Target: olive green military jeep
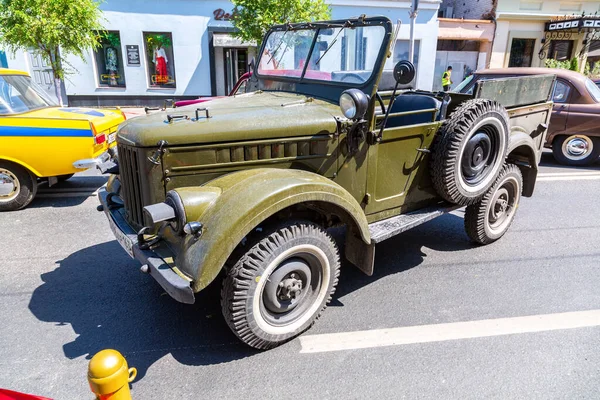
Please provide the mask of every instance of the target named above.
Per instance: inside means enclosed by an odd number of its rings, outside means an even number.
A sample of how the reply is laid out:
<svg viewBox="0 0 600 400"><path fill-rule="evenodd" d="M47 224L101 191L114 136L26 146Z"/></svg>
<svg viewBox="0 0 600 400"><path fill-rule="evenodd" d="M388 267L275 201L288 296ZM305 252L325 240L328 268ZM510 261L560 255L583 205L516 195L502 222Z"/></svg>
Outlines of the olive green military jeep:
<svg viewBox="0 0 600 400"><path fill-rule="evenodd" d="M375 244L459 207L466 206L465 225L469 238L481 244L492 243L506 232L514 218L521 196L532 196L552 103L548 101L554 75L479 82L473 95L410 90L416 71L410 62L395 60L393 25L387 17L363 17L356 19L275 26L266 35L251 77L255 92L210 101L201 105L168 110L128 120L118 130L118 168L99 197L118 242L176 301L194 303L196 294L220 276L222 280L221 304L225 321L240 339L254 348L267 349L288 341L309 328L330 301L338 282L341 256L328 228L345 225L345 258L370 276L374 270Z"/></svg>

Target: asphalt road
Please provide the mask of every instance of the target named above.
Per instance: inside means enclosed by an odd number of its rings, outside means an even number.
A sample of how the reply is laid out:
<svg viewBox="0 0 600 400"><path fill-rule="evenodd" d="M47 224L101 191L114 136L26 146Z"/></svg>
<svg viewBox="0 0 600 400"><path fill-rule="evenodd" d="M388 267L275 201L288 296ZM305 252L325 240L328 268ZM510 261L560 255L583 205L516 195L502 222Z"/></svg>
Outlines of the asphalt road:
<svg viewBox="0 0 600 400"><path fill-rule="evenodd" d="M103 348L116 348L139 370L131 391L135 399L185 399L189 398L332 399L400 398L453 399L572 399L600 399L600 248L599 165L582 170L554 166L551 156L546 153L535 197L523 200L512 229L502 240L486 247L473 247L466 238L460 212L444 216L385 242L377 248L375 275L368 278L347 264L343 269L336 296L324 315L304 337L267 352L256 352L237 342L220 316L217 286L202 293L193 307L172 301L151 278L139 272L139 264L129 258L113 238L104 215L96 211L95 191L106 179L89 172L55 188L43 188L28 210L0 214L0 301L0 387L61 399L92 398L85 378L89 358ZM331 352L326 343L343 343L343 332L367 331L364 341L349 339L348 349ZM386 335L401 339L382 348Z"/></svg>

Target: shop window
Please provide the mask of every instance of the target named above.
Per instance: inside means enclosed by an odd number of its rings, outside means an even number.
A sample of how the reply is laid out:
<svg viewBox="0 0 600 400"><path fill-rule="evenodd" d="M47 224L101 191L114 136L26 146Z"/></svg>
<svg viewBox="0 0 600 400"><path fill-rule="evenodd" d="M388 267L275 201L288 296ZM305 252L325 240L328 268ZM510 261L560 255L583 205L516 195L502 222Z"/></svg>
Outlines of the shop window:
<svg viewBox="0 0 600 400"><path fill-rule="evenodd" d="M172 34L167 32L143 32L145 47L149 80L150 80L149 86L152 88L176 88L176 82L172 38Z"/></svg>
<svg viewBox="0 0 600 400"><path fill-rule="evenodd" d="M99 34L100 46L94 51L94 55L98 77L98 85L101 87L125 87L125 81L122 49L119 32L117 31L107 31Z"/></svg>
<svg viewBox="0 0 600 400"><path fill-rule="evenodd" d="M437 51L469 51L478 52L480 45L479 41L467 40L438 40L437 45Z"/></svg>
<svg viewBox="0 0 600 400"><path fill-rule="evenodd" d="M550 49L548 57L550 59L554 59L560 61L570 60L572 52L573 46L573 40L553 40L550 44Z"/></svg>
<svg viewBox="0 0 600 400"><path fill-rule="evenodd" d="M509 67L531 67L533 56L534 49L535 45L535 39L529 39L513 38L512 41L511 51L510 52Z"/></svg>

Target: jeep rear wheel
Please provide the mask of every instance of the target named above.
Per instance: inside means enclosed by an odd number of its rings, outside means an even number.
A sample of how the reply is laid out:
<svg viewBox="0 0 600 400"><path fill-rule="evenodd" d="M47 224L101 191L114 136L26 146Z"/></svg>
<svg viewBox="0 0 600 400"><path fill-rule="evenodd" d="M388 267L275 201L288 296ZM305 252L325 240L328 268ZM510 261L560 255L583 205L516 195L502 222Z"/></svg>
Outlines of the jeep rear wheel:
<svg viewBox="0 0 600 400"><path fill-rule="evenodd" d="M288 225L264 234L261 239L237 260L224 280L221 296L222 311L226 321L233 332L245 343L258 349L269 349L291 340L309 328L325 308L335 290L338 280L340 263L338 249L330 235L317 225L309 222L303 222Z"/></svg>
<svg viewBox="0 0 600 400"><path fill-rule="evenodd" d="M523 184L522 174L519 168L513 164L506 164L500 173L498 178L491 189L487 192L481 201L466 208L464 220L466 232L470 239L479 244L489 244L499 239L507 232L513 221L518 207L521 196Z"/></svg>
<svg viewBox="0 0 600 400"><path fill-rule="evenodd" d="M443 123L432 147L431 169L432 183L437 191L443 198L452 203L462 205L468 205L478 202L494 183L501 169L507 154L509 130L508 117L506 110L498 103L490 100L482 99L473 99L465 102L454 111L450 118Z"/></svg>
<svg viewBox="0 0 600 400"><path fill-rule="evenodd" d="M37 190L37 181L25 168L11 162L0 161L0 211L15 211L26 207L33 199Z"/></svg>

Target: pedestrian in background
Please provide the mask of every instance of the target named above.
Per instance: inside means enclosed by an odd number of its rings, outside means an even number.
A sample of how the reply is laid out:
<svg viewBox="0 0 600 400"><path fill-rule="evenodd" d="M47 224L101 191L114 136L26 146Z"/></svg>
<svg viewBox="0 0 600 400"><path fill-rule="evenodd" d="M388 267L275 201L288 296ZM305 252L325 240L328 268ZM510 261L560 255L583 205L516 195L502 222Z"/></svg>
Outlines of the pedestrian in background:
<svg viewBox="0 0 600 400"><path fill-rule="evenodd" d="M452 79L451 81L452 66L448 66L442 77L442 82L443 90L446 92L450 90L450 85L453 84Z"/></svg>

